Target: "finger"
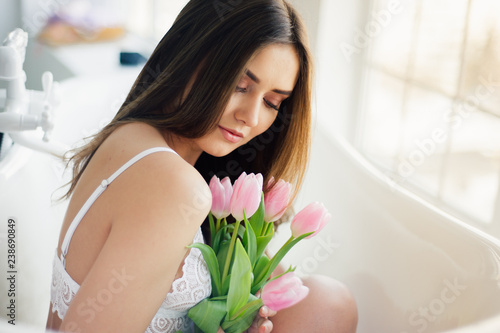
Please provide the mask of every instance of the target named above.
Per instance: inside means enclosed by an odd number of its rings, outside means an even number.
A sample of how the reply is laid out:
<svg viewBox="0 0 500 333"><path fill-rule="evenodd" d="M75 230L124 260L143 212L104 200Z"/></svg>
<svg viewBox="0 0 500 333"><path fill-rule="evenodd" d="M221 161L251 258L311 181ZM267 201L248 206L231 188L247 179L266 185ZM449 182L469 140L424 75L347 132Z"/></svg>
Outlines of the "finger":
<svg viewBox="0 0 500 333"><path fill-rule="evenodd" d="M273 327L273 325L271 321L269 320L265 320L264 323L263 321L259 327L258 333L270 333L272 331Z"/></svg>
<svg viewBox="0 0 500 333"><path fill-rule="evenodd" d="M259 314L260 316L265 318L274 316L278 313L277 312L272 310L266 306L262 306L259 311Z"/></svg>

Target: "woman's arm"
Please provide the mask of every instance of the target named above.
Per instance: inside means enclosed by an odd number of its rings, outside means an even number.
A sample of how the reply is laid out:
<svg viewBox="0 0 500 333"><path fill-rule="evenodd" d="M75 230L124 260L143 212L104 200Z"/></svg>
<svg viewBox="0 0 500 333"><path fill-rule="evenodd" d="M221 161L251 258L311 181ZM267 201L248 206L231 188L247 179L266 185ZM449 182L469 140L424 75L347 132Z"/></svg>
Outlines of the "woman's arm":
<svg viewBox="0 0 500 333"><path fill-rule="evenodd" d="M107 188L105 193L110 201L110 208L113 212L110 233L94 264L86 276L71 304L61 326L61 330L69 332L144 332L157 311L169 290L180 265L187 252L186 246L192 243L193 237L210 209L211 199L208 187L200 175L177 156L170 154L157 154L144 159L141 168L131 168Z"/></svg>

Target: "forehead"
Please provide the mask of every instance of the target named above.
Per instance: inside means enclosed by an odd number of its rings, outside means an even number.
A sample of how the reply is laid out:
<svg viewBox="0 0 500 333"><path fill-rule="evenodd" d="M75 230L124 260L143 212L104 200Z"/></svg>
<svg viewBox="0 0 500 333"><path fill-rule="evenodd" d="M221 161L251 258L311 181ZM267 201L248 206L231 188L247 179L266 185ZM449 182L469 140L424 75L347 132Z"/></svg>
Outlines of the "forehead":
<svg viewBox="0 0 500 333"><path fill-rule="evenodd" d="M263 85L270 89L293 90L298 76L299 68L299 58L295 47L291 45L279 44L272 44L262 49L247 63L247 67L252 73L256 75Z"/></svg>

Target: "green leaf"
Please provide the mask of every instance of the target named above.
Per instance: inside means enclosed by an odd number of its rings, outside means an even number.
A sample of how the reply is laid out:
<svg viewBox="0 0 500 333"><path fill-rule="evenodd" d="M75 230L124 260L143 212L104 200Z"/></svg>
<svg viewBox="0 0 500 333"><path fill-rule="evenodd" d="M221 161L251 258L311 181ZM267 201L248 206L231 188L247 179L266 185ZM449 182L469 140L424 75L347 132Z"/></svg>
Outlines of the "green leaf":
<svg viewBox="0 0 500 333"><path fill-rule="evenodd" d="M223 272L224 265L227 257L230 244L230 240L225 240L220 243L220 245L219 250L217 256L218 264L219 266L220 276L222 276ZM232 263L231 261L230 266Z"/></svg>
<svg viewBox="0 0 500 333"><path fill-rule="evenodd" d="M290 272L294 272L296 268L297 267L290 266L287 270L280 274L276 276L274 276L267 281L266 284L281 277L282 276Z"/></svg>
<svg viewBox="0 0 500 333"><path fill-rule="evenodd" d="M231 275L232 274L228 274L226 278L222 283L222 293L225 295L229 294L228 293L230 283Z"/></svg>
<svg viewBox="0 0 500 333"><path fill-rule="evenodd" d="M212 248L213 248L215 253L218 254L220 246L221 241L223 241L224 240L226 235L228 235L229 226L225 225L217 232L214 240L212 244Z"/></svg>
<svg viewBox="0 0 500 333"><path fill-rule="evenodd" d="M248 255L252 266L252 268L257 259L256 252L257 254L257 242L255 234L251 225L245 216L244 220L245 226L245 232L243 238L243 244Z"/></svg>
<svg viewBox="0 0 500 333"><path fill-rule="evenodd" d="M211 240L210 244L212 245L214 244L214 240L216 232L214 223L214 219L212 214L210 211L208 215L209 220L210 230Z"/></svg>
<svg viewBox="0 0 500 333"><path fill-rule="evenodd" d="M255 278L260 275L263 270L265 269L267 264L269 263L270 259L264 254L258 259L253 270L254 276L254 280L252 286L252 290L253 292L253 287L256 282ZM252 293L255 294L255 292Z"/></svg>
<svg viewBox="0 0 500 333"><path fill-rule="evenodd" d="M266 229L264 233L262 234L264 235L268 235L269 233L273 233L274 235L274 223L272 222L270 222L266 224Z"/></svg>
<svg viewBox="0 0 500 333"><path fill-rule="evenodd" d="M224 321L233 321L243 317L256 310L259 310L263 305L263 301L259 298L252 294L249 294L249 298L246 304L234 315L234 319L233 320L229 320L227 316Z"/></svg>
<svg viewBox="0 0 500 333"><path fill-rule="evenodd" d="M231 239L232 234L234 230L236 222L231 224L226 225L227 231L224 236L225 238L223 239ZM237 234L241 239L243 236L245 231L243 227L240 222L240 224L237 233Z"/></svg>
<svg viewBox="0 0 500 333"><path fill-rule="evenodd" d="M242 318L231 321L223 322L221 326L221 327L225 333L239 333L246 332L247 330L251 325L255 317L255 315L258 311L258 308L253 315L251 314L247 316L242 317Z"/></svg>
<svg viewBox="0 0 500 333"><path fill-rule="evenodd" d="M245 233L245 229L244 226L239 225L241 226L238 229L237 235L241 238L239 239L243 239Z"/></svg>
<svg viewBox="0 0 500 333"><path fill-rule="evenodd" d="M220 300L214 301L209 299L205 299L189 310L188 317L192 319L196 326L206 333L217 333L219 327L226 314L226 300Z"/></svg>
<svg viewBox="0 0 500 333"><path fill-rule="evenodd" d="M297 244L301 240L315 232L311 232L302 235L294 239L293 240L293 236L284 244L276 254L269 262L263 270L256 277L254 281L254 285L252 287L252 293L255 294L262 286L270 276L279 263L291 248Z"/></svg>
<svg viewBox="0 0 500 333"><path fill-rule="evenodd" d="M232 319L233 315L242 307L246 304L249 297L251 286L251 264L247 254L244 249L239 239L237 239L235 246L233 267L232 267L227 303L227 310L229 318Z"/></svg>
<svg viewBox="0 0 500 333"><path fill-rule="evenodd" d="M260 308L263 305L262 300L251 294L250 293L248 303L235 315L235 319L231 320L227 320L227 315L221 326L225 333L238 333L245 332L251 325Z"/></svg>
<svg viewBox="0 0 500 333"><path fill-rule="evenodd" d="M206 263L209 270L211 276L212 288L213 289L212 293L216 296L221 295L222 290L222 286L220 274L219 264L215 253L211 247L205 244L201 243L195 243L187 247L190 248L196 248L200 250Z"/></svg>
<svg viewBox="0 0 500 333"><path fill-rule="evenodd" d="M264 201L264 194L262 191L261 198L261 199L259 207L255 213L251 216L250 221L251 224L254 231L257 236L261 236L262 234L263 229L264 225L264 216L265 212Z"/></svg>
<svg viewBox="0 0 500 333"><path fill-rule="evenodd" d="M236 240L238 236L238 230L241 223L241 221L236 221L234 224L230 242L229 249L227 253L222 274L222 281L224 281L229 273L230 272L229 268L231 263L233 260L233 254L236 241Z"/></svg>
<svg viewBox="0 0 500 333"><path fill-rule="evenodd" d="M270 232L266 235L257 237L256 240L257 245L256 258L260 258L264 252L266 250L265 249L271 240L274 235L274 228L272 228Z"/></svg>

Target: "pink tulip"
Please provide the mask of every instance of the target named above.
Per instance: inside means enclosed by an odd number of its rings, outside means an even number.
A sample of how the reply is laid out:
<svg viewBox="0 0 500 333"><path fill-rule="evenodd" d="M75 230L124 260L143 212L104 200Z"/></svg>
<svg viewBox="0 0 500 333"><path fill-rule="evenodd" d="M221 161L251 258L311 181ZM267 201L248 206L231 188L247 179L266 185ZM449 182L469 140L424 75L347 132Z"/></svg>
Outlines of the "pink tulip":
<svg viewBox="0 0 500 333"><path fill-rule="evenodd" d="M269 282L263 287L261 294L261 298L264 304L272 310L277 311L290 307L298 303L308 295L309 290L293 272L289 272L276 279Z"/></svg>
<svg viewBox="0 0 500 333"><path fill-rule="evenodd" d="M217 219L221 219L228 216L230 213L230 202L233 190L229 177L226 177L220 181L219 178L214 175L210 181L209 185L212 195L212 205L211 212Z"/></svg>
<svg viewBox="0 0 500 333"><path fill-rule="evenodd" d="M274 185L270 191L266 194L264 199L265 211L264 220L267 222L273 222L277 220L282 217L285 212L290 200L292 185L289 183L281 179L280 179L275 185L275 180L272 176L268 183L268 187Z"/></svg>
<svg viewBox="0 0 500 333"><path fill-rule="evenodd" d="M313 202L296 214L291 223L292 236L297 237L305 233L314 232L314 233L305 238L310 238L317 234L328 222L330 220L331 216L327 210L322 203L317 202Z"/></svg>
<svg viewBox="0 0 500 333"><path fill-rule="evenodd" d="M237 221L243 220L243 209L245 210L245 214L247 218L253 215L257 210L260 204L263 184L263 178L260 173L256 175L252 173L247 175L244 171L235 182L233 188L233 193L231 199L231 213Z"/></svg>

